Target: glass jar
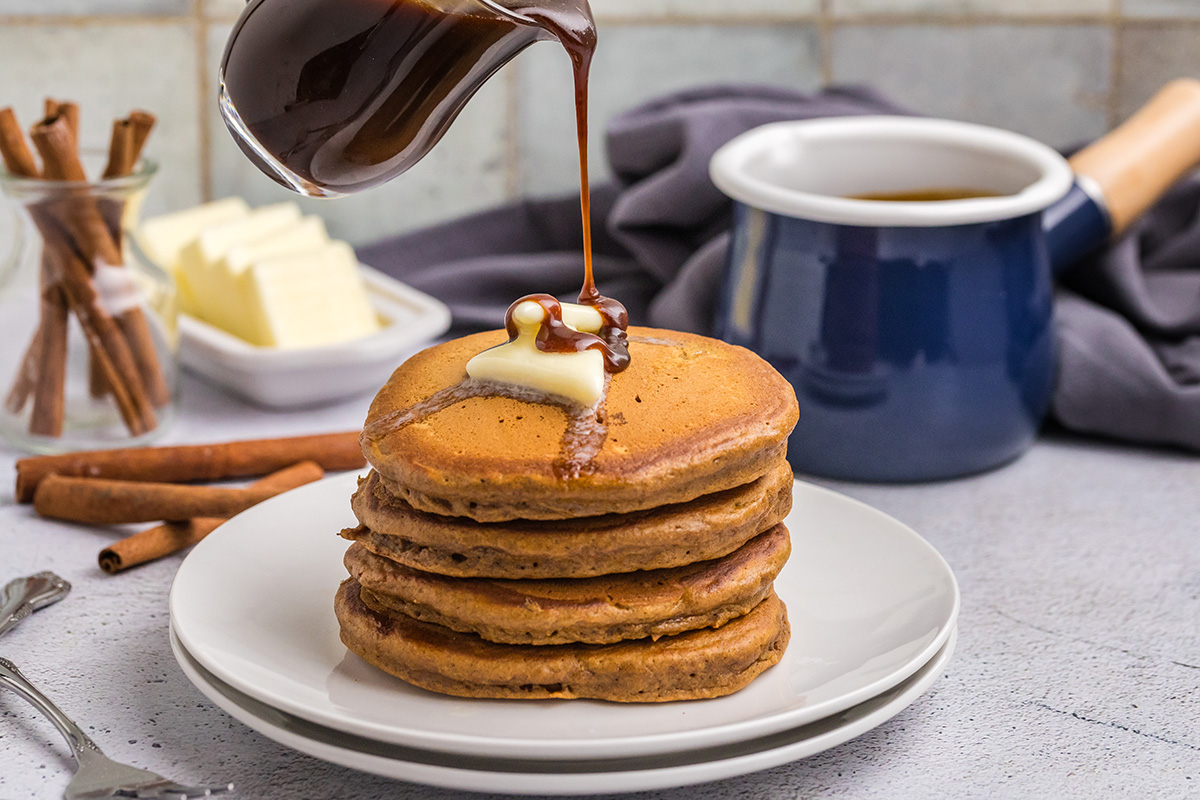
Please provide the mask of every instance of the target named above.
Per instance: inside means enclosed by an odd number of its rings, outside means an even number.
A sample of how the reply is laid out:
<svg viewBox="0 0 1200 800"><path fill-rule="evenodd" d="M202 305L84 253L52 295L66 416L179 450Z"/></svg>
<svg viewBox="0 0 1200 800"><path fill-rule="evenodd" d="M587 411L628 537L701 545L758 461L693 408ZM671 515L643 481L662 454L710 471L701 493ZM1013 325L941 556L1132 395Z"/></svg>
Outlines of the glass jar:
<svg viewBox="0 0 1200 800"><path fill-rule="evenodd" d="M132 175L92 182L73 182L23 178L0 172L0 189L10 205L9 219L0 220L0 434L24 450L47 453L143 444L156 438L174 418L178 339L176 294L172 277L139 253L130 234L137 223L146 189L157 170L153 163L143 160Z"/></svg>

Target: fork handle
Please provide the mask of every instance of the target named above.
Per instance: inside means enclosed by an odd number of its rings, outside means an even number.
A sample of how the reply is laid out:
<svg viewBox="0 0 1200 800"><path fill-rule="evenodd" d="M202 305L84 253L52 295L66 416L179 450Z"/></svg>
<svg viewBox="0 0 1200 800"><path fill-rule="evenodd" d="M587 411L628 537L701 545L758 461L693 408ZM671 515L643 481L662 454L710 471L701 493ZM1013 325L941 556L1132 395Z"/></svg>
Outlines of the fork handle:
<svg viewBox="0 0 1200 800"><path fill-rule="evenodd" d="M67 741L74 757L80 765L97 756L104 758L103 753L87 734L20 672L14 663L4 658L0 658L0 685L7 687L25 699L51 721Z"/></svg>
<svg viewBox="0 0 1200 800"><path fill-rule="evenodd" d="M0 635L12 628L35 611L54 603L66 596L72 587L69 583L52 572L46 571L15 579L11 581L0 590Z"/></svg>

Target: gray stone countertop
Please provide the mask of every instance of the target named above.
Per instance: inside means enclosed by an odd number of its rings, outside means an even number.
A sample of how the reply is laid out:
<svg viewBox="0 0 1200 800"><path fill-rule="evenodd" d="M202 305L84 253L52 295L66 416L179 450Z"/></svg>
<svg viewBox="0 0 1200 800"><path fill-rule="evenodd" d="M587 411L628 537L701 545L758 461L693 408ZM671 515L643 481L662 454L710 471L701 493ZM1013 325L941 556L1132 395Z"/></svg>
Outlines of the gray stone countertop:
<svg viewBox="0 0 1200 800"><path fill-rule="evenodd" d="M736 798L997 798L1200 797L1200 460L1183 454L1118 446L1051 434L1015 463L989 474L939 484L891 486L821 483L877 507L916 529L947 558L961 585L958 651L933 689L889 722L833 750L764 772L695 787L646 793L657 800L721 800ZM180 672L169 650L167 597L178 556L113 577L99 572L95 556L115 532L41 521L12 501L13 450L0 451L0 581L49 568L75 584L71 597L29 619L0 642L0 653L12 659L114 756L186 781L235 780L238 798L348 800L388 797L439 800L462 794L394 781L324 763L278 745L230 718L205 699ZM362 423L368 398L314 411L273 413L247 407L189 379L179 419L164 442L199 442L351 429ZM51 725L14 694L0 692L0 800L60 797L73 767L66 747Z"/></svg>

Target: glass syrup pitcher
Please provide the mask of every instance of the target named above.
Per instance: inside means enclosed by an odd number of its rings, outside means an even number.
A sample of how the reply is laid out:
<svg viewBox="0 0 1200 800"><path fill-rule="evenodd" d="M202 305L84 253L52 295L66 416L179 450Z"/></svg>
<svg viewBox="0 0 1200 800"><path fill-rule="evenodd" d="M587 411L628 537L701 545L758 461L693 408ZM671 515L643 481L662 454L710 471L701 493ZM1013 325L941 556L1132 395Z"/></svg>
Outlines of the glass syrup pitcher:
<svg viewBox="0 0 1200 800"><path fill-rule="evenodd" d="M287 187L308 196L331 197L356 192L385 182L412 167L437 143L470 98L486 80L523 49L538 40L559 40L585 72L595 41L595 26L586 0L251 0L229 38L220 73L220 105L223 117L242 150L265 173Z"/></svg>

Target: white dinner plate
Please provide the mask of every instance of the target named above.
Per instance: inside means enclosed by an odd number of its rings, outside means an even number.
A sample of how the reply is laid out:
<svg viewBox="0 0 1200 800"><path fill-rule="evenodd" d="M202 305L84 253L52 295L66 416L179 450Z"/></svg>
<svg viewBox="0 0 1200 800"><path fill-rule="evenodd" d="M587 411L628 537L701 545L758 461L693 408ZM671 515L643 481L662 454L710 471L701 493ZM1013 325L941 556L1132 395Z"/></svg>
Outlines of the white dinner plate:
<svg viewBox="0 0 1200 800"><path fill-rule="evenodd" d="M951 632L958 611L958 589L949 567L936 551L911 529L867 506L830 491L797 482L789 523L794 550L775 587L788 608L793 637L782 661L737 694L713 700L637 705L575 700L515 701L454 698L418 689L367 664L343 648L332 606L335 590L346 573L340 561L347 544L336 531L355 522L348 503L356 478L345 474L303 487L258 505L223 525L196 547L179 569L170 597L172 625L190 655L217 678L260 702L321 725L385 743L478 756L550 759L614 758L694 750L757 738L819 720L871 698L905 680L935 655Z"/></svg>
<svg viewBox="0 0 1200 800"><path fill-rule="evenodd" d="M383 743L324 727L258 702L215 678L189 656L172 630L172 648L185 674L210 700L240 722L287 747L330 762L384 776L456 790L532 794L580 795L664 789L723 779L771 768L833 748L889 720L923 694L944 671L956 644L957 632L953 628L947 641L927 664L896 686L871 699L819 721L753 740L679 753L600 760L517 760L442 753Z"/></svg>

